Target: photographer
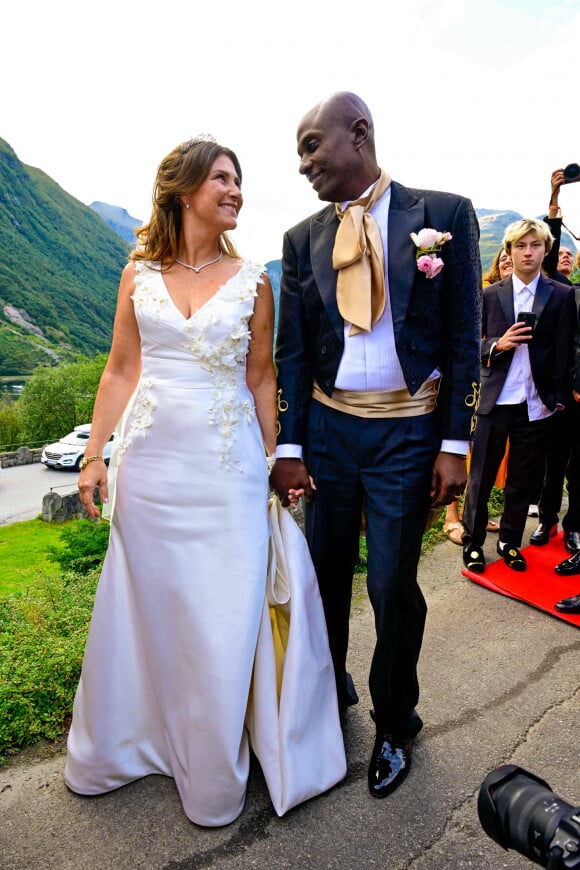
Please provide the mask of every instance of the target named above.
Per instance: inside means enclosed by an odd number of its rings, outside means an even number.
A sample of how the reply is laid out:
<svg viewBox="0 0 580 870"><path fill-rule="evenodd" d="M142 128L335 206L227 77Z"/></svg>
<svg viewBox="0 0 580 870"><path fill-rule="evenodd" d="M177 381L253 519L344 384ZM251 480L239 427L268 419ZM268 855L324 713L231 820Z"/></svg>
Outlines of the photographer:
<svg viewBox="0 0 580 870"><path fill-rule="evenodd" d="M567 183L563 168L554 170L551 176L551 195L549 205L549 213L544 219L550 228L554 241L552 247L546 256L542 264L543 271L551 278L565 284L570 284L569 276L573 270L573 257L567 247L560 247L560 243L563 220L562 211L559 205L559 195L561 186ZM565 265L565 271L560 270L560 251L569 253L571 261L569 270Z"/></svg>
<svg viewBox="0 0 580 870"><path fill-rule="evenodd" d="M567 512L562 522L565 549L573 556L555 567L557 573L564 575L580 573L580 540L580 407L572 398L570 384L565 410L556 417L554 431L546 457L545 474L539 504L539 525L530 538L530 545L544 546L558 532L558 517L561 506L564 481L567 477L569 502ZM569 248L558 248L563 220L559 202L560 187L567 182L565 173L570 167L553 171L551 178L551 196L549 206L549 214L544 220L549 226L556 241L541 266L550 277L571 286L568 276L572 273L573 261ZM575 290L576 307L580 306L580 285Z"/></svg>

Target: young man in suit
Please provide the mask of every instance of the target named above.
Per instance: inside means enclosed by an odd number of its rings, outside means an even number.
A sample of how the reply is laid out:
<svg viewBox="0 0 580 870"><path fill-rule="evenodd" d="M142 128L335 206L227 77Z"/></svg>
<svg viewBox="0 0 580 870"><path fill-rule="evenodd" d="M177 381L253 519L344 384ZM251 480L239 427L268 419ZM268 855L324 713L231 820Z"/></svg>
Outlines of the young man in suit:
<svg viewBox="0 0 580 870"><path fill-rule="evenodd" d="M452 194L409 189L391 180L376 161L373 121L367 106L354 94L338 93L313 108L301 121L297 135L300 170L323 201L331 204L285 233L277 348L280 400L278 449L270 481L286 505L302 491L306 495L305 527L325 610L341 712L359 699L346 669L352 582L358 555L361 515L364 505L368 554L367 586L374 613L377 639L369 679L377 733L367 776L373 796L384 797L401 783L409 770L412 741L423 725L415 709L419 694L417 668L427 607L416 578L422 538L430 506L448 504L463 491L466 479L465 457L477 403L481 276L478 246L479 227L470 201Z"/></svg>
<svg viewBox="0 0 580 870"><path fill-rule="evenodd" d="M469 479L463 514L463 559L467 569L483 574L486 566L482 546L486 537L487 503L508 437L510 442L504 506L497 545L498 552L511 570L526 571L526 561L520 550L529 505L540 488L544 471L546 451L556 414L564 408L569 396L569 376L576 315L573 289L541 275L541 265L554 240L549 228L542 220L526 219L512 223L506 230L503 243L512 260L512 276L483 289L481 361L481 389L477 428L473 445Z"/></svg>

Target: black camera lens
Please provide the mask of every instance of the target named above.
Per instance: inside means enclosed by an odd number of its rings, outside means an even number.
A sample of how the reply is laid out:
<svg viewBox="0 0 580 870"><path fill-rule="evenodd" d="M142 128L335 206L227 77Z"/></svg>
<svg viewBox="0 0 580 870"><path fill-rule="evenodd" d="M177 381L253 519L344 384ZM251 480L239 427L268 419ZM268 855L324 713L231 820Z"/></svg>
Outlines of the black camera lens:
<svg viewBox="0 0 580 870"><path fill-rule="evenodd" d="M505 849L511 848L543 867L580 868L580 807L575 808L557 796L543 780L514 765L505 765L490 773L481 787L478 799L478 812L481 824L487 834Z"/></svg>
<svg viewBox="0 0 580 870"><path fill-rule="evenodd" d="M565 183L571 183L576 182L580 180L580 165L576 163L571 163L565 167L563 171Z"/></svg>

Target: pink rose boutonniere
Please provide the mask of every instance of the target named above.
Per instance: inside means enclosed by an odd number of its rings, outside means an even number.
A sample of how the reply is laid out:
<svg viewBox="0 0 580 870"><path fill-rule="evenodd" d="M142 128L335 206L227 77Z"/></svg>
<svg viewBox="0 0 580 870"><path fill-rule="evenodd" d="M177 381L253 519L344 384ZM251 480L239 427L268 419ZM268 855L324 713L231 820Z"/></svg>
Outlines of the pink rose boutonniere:
<svg viewBox="0 0 580 870"><path fill-rule="evenodd" d="M443 232L430 228L423 228L417 233L411 233L410 236L417 248L416 256L417 268L429 279L434 278L442 269L444 264L442 259L437 255L444 243L452 239L452 235L448 232Z"/></svg>

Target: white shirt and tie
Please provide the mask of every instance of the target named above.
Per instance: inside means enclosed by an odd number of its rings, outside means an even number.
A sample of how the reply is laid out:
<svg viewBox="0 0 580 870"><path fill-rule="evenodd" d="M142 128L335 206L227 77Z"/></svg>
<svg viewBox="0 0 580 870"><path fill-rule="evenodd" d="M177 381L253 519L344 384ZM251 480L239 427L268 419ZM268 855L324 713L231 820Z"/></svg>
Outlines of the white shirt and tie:
<svg viewBox="0 0 580 870"><path fill-rule="evenodd" d="M533 379L530 362L528 341L518 346L514 351L512 360L504 384L496 402L497 405L513 405L527 402L529 421L536 421L551 416L552 412L544 405L539 396ZM540 273L527 285L512 273L514 311L516 322L520 311L532 311Z"/></svg>

